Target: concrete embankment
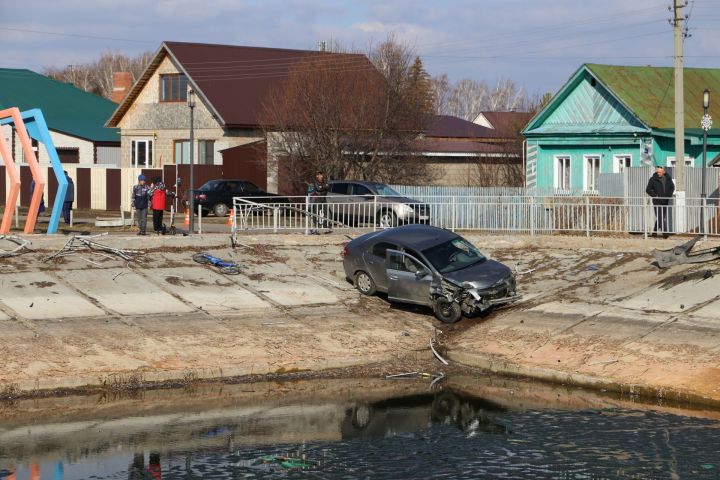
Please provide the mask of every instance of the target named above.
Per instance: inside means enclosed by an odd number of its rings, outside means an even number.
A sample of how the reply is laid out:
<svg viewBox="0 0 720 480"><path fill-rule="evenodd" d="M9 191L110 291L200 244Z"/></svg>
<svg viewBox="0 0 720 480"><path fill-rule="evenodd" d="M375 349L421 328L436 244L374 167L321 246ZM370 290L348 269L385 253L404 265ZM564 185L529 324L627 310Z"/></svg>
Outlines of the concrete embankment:
<svg viewBox="0 0 720 480"><path fill-rule="evenodd" d="M103 237L102 242L118 247L142 249L148 252L135 263L80 252L57 262L41 262L41 258L63 246L67 238L32 237L36 251L0 261L0 357L0 394L69 387L138 385L156 381L189 380L309 370L314 371L383 362L390 366L428 358L428 341L439 327L445 355L457 363L503 373L621 392L720 405L720 271L715 263L661 270L652 265L651 248L670 248L678 240L654 240L563 237L481 236L469 234L468 238L488 254L525 272L517 280L524 299L514 306L448 326L435 321L429 309L398 307L379 297L363 298L345 280L339 254L345 236L306 237L301 235L246 236L240 239L246 246L231 250L226 236L182 237ZM192 262L191 255L203 250L242 264L242 275L227 276Z"/></svg>

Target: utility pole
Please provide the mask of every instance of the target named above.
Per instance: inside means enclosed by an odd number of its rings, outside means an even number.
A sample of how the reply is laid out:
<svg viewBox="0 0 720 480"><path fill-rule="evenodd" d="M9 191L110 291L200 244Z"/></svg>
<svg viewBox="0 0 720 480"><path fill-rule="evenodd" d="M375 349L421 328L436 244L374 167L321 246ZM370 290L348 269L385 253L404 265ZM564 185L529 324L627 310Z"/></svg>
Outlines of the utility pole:
<svg viewBox="0 0 720 480"><path fill-rule="evenodd" d="M195 105L194 92L192 89L188 91L187 100L188 106L190 110L189 153L189 161L190 165L189 180L190 183L189 188L189 235L194 233L195 194L194 191L194 111Z"/></svg>
<svg viewBox="0 0 720 480"><path fill-rule="evenodd" d="M684 231L685 184L684 121L684 101L683 42L685 33L683 29L683 9L686 0L674 0L673 16L674 38L674 84L675 106L675 170L674 174L676 182L676 199L675 203L677 207L679 230Z"/></svg>

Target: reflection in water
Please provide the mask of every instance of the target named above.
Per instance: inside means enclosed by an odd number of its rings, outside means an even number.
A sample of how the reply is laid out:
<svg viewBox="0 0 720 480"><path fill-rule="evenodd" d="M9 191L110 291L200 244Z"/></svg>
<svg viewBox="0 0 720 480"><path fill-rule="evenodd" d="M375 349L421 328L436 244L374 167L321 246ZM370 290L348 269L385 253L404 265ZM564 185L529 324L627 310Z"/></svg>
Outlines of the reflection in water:
<svg viewBox="0 0 720 480"><path fill-rule="evenodd" d="M17 439L12 448L0 443L0 480L51 479L154 479L307 478L324 479L347 478L560 478L718 478L720 474L720 427L716 421L643 411L617 410L553 411L511 411L489 400L460 395L447 390L436 393L393 398L376 402L225 409L221 411L128 418L82 429L86 436L67 435L69 428L40 428L30 444L22 444L23 436L0 430L0 440ZM60 431L66 443L58 443L52 433Z"/></svg>

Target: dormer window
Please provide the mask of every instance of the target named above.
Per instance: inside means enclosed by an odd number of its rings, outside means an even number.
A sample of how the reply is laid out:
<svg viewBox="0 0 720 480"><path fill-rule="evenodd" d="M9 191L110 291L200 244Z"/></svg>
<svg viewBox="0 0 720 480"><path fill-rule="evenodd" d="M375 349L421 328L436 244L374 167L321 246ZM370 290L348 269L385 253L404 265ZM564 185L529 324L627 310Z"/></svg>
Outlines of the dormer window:
<svg viewBox="0 0 720 480"><path fill-rule="evenodd" d="M187 77L182 74L166 74L160 76L160 102L187 102Z"/></svg>

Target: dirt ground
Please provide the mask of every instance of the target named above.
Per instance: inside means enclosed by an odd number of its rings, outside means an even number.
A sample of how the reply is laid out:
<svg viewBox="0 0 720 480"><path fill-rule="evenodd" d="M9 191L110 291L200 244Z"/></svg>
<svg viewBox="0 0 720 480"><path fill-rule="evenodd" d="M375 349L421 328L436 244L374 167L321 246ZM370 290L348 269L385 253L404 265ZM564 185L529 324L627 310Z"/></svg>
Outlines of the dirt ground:
<svg viewBox="0 0 720 480"><path fill-rule="evenodd" d="M162 383L181 385L204 379L260 378L264 375L331 375L339 369L382 364L385 372L410 371L435 361L427 346L439 332L440 353L456 363L500 373L676 401L716 404L720 401L719 269L716 263L660 270L652 264L651 248L670 248L677 240L648 240L621 238L542 237L465 235L490 256L516 268L522 301L510 307L450 325L440 324L428 309L389 304L384 297L361 297L345 279L339 253L347 238L342 235L311 237L296 235L243 235L239 248L232 250L226 235L183 237L104 237L103 243L145 251L139 260L128 262L82 251L58 261L42 262L43 257L63 246L67 238L34 236L33 252L0 261L0 359L0 392L5 398L71 388L116 392ZM192 261L192 253L206 251L240 263L242 274L229 277Z"/></svg>

